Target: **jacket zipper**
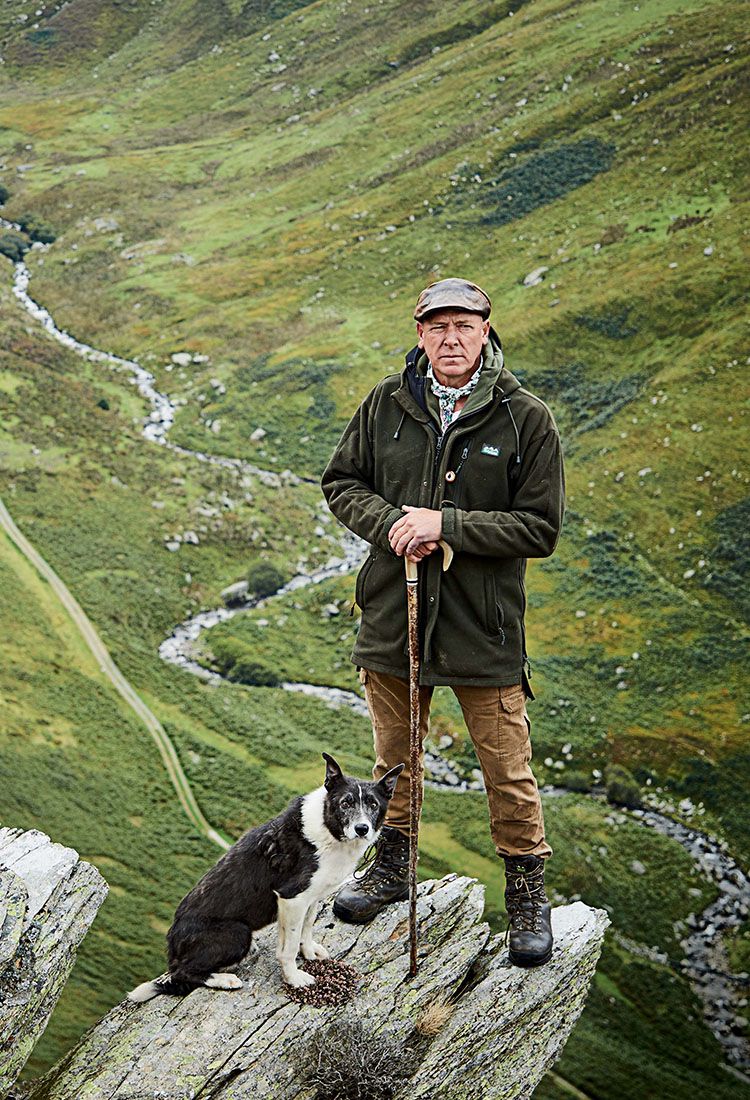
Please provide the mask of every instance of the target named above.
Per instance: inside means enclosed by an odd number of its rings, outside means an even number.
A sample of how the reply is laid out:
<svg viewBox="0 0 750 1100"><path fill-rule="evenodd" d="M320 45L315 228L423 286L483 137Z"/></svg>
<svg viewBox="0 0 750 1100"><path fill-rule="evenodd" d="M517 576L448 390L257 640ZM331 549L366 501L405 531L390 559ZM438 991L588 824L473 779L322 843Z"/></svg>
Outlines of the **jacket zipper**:
<svg viewBox="0 0 750 1100"><path fill-rule="evenodd" d="M430 418L427 423L436 435L436 446L433 465L433 474L431 490L431 503L434 502L437 485L438 470L442 453L448 434L453 426L459 423L461 416L449 424L443 433L439 434L436 426ZM424 611L424 619L421 609L426 606L426 571L420 571L419 593L420 621L420 631L423 654L423 660L428 661L431 656L431 649L424 644L428 611ZM488 401L477 409L472 411L470 417L483 410L490 402ZM468 452L470 440L465 445L461 460L461 465Z"/></svg>
<svg viewBox="0 0 750 1100"><path fill-rule="evenodd" d="M460 487L462 476L462 472L471 447L472 440L470 437L466 442L455 470L456 477L453 486L453 491L452 495L454 505L458 505L460 494Z"/></svg>
<svg viewBox="0 0 750 1100"><path fill-rule="evenodd" d="M434 500L435 492L437 485L437 474L440 460L447 436L452 427L458 424L461 418L460 416L456 420L449 424L444 433L439 435L436 427L432 421L429 422L430 426L435 433L437 438L437 444L434 458L433 471L432 500ZM465 445L455 472L458 473L467 456L471 443L470 439ZM482 410L485 406L481 406L480 409L475 410L469 415L473 416L478 412Z"/></svg>

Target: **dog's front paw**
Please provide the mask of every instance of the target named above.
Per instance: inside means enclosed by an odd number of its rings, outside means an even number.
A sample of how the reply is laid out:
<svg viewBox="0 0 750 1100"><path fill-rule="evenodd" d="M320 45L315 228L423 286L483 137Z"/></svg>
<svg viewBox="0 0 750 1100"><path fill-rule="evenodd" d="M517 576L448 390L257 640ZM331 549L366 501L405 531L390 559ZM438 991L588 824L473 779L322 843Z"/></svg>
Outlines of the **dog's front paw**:
<svg viewBox="0 0 750 1100"><path fill-rule="evenodd" d="M303 957L309 960L324 960L330 958L330 954L324 946L314 941L311 941L307 944L303 944L301 949Z"/></svg>
<svg viewBox="0 0 750 1100"><path fill-rule="evenodd" d="M294 988L301 988L315 984L315 978L310 974L297 969L284 975L284 982Z"/></svg>

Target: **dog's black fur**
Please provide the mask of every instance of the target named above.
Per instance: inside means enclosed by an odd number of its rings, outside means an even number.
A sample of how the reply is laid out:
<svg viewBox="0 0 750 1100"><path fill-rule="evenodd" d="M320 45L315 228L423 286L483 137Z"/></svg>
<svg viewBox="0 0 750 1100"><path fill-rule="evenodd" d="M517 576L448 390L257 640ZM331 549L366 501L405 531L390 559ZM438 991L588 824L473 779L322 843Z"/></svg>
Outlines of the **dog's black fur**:
<svg viewBox="0 0 750 1100"><path fill-rule="evenodd" d="M217 983L216 975L240 962L250 949L252 934L278 919L280 899L294 899L308 891L316 871L331 858L330 850L351 853L351 871L365 847L376 838L403 765L399 765L377 782L360 781L344 776L335 760L324 753L327 764L325 789L295 798L279 816L246 832L196 884L178 905L167 939L169 973L165 977L138 987L129 994L131 1000L144 1001L159 993L183 995L208 982L218 988L235 988ZM305 801L323 793L321 820L314 819L322 835L323 847L319 848L305 834L303 812ZM364 819L370 821L372 839L361 839Z"/></svg>
<svg viewBox="0 0 750 1100"><path fill-rule="evenodd" d="M238 963L248 952L253 933L277 920L278 897L293 897L307 887L318 864L314 846L302 836L302 796L295 798L281 815L245 833L235 844L180 902L167 938L170 979L167 987L160 982L162 993L184 994L201 984L209 974Z"/></svg>

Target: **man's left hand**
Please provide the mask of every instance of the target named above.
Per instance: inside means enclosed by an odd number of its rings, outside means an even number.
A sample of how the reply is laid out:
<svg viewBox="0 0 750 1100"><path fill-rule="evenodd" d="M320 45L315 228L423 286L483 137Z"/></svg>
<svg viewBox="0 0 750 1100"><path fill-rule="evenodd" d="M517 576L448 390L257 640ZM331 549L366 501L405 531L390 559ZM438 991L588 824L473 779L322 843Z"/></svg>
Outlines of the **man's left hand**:
<svg viewBox="0 0 750 1100"><path fill-rule="evenodd" d="M392 549L398 556L411 555L419 547L426 543L437 543L442 535L442 511L406 505L402 509L406 514L392 525L388 537Z"/></svg>

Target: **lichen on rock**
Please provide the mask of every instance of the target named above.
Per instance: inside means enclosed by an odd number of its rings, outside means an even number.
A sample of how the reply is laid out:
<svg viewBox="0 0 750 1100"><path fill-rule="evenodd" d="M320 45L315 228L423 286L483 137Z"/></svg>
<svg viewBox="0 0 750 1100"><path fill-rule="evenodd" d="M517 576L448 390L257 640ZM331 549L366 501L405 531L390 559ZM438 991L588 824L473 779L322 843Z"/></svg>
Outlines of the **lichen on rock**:
<svg viewBox="0 0 750 1100"><path fill-rule="evenodd" d="M410 1072L390 1093L395 1098L526 1097L559 1054L582 1008L609 920L604 912L579 903L554 909L555 950L548 965L524 971L509 964L502 936L493 936L483 917L484 889L476 880L451 875L419 884L419 971L409 980L408 902L391 905L369 925L348 925L334 919L328 902L317 919L316 936L334 957L352 966L364 977L357 997L348 1005L320 1009L292 1002L284 991L274 954L275 928L259 933L249 957L236 969L246 986L234 993L197 989L185 998L161 996L139 1006L126 1001L114 1008L63 1061L34 1086L29 1100L100 1100L144 1097L174 1100L211 1096L215 1100L312 1100L319 1093L305 1055L324 1034L351 1021L352 1029L371 1043L386 1042L402 1050ZM452 1004L443 1027L428 1035L419 1031L418 1020L440 994Z"/></svg>

